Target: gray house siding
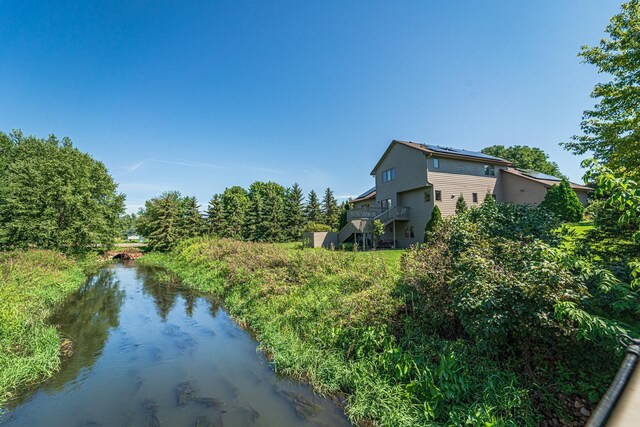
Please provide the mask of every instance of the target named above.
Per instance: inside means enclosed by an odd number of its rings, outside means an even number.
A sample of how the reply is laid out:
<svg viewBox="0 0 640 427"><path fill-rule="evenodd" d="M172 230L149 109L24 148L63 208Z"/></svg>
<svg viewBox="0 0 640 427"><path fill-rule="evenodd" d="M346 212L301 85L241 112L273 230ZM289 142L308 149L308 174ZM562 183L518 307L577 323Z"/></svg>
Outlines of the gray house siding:
<svg viewBox="0 0 640 427"><path fill-rule="evenodd" d="M502 177L504 197L504 200L510 203L523 204L529 204L538 205L543 201L546 195L547 189L544 184L522 177L508 173L504 173Z"/></svg>
<svg viewBox="0 0 640 427"><path fill-rule="evenodd" d="M432 186L432 199L439 207L443 216L454 215L456 203L461 193L469 206L476 205L473 201L473 193L477 194L478 204L482 203L487 193L494 194L497 200L501 201L503 199L500 170L502 166L495 166L495 176L485 176L484 163L446 158L439 159L440 168L434 168L434 158L428 158L429 169L427 176L428 181ZM435 201L435 191L441 191L441 201Z"/></svg>
<svg viewBox="0 0 640 427"><path fill-rule="evenodd" d="M400 193L399 197L401 206L405 206L410 207L410 217L409 221L404 221L396 223L396 239L400 247L406 247L424 241L424 228L431 215L433 207L433 197L430 202L425 202L425 192L432 192L431 188L426 186L421 188ZM404 234L406 226L410 232L410 227L413 227L414 234L413 238Z"/></svg>
<svg viewBox="0 0 640 427"><path fill-rule="evenodd" d="M356 209L368 207L372 207L377 206L377 203L374 197L373 199L362 200L362 201L353 202L353 209Z"/></svg>
<svg viewBox="0 0 640 427"><path fill-rule="evenodd" d="M376 200L379 206L382 200L391 199L393 206L400 206L397 197L397 193L425 185L427 168L425 159L425 155L414 149L401 144L395 144L387 154L375 171L376 191ZM395 167L396 171L395 180L382 183L382 172Z"/></svg>
<svg viewBox="0 0 640 427"><path fill-rule="evenodd" d="M577 193L578 198L582 204L582 205L586 207L588 203L589 199L589 194L587 191L583 190L576 190L576 195Z"/></svg>

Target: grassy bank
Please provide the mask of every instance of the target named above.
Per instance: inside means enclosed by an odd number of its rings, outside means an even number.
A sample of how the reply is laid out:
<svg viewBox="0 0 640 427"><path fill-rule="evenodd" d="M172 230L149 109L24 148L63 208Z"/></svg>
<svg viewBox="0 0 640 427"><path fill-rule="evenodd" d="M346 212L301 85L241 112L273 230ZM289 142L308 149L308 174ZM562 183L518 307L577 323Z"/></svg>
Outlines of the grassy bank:
<svg viewBox="0 0 640 427"><path fill-rule="evenodd" d="M31 250L0 253L0 406L18 390L50 376L59 368L61 338L55 327L46 322L53 310L72 293L79 289L86 279L83 269L77 262L55 252L42 250Z"/></svg>
<svg viewBox="0 0 640 427"><path fill-rule="evenodd" d="M138 261L143 264L165 268L177 276L186 285L203 292L212 293L224 300L227 309L236 320L256 333L263 351L271 357L276 371L311 383L318 391L345 396L347 413L351 420L361 425L375 424L393 426L440 425L536 425L541 417L533 410L531 393L507 363L487 357L461 338L426 334L411 321L408 302L400 284L398 262L401 252L361 253L300 249L281 246L212 239L198 239L183 243L169 254L150 253Z"/></svg>

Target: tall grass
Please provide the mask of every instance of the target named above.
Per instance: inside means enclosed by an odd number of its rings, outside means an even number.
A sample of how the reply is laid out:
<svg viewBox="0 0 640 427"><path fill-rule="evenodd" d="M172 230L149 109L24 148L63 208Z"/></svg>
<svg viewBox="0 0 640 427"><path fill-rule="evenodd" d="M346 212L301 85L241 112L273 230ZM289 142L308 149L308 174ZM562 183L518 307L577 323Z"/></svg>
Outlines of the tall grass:
<svg viewBox="0 0 640 427"><path fill-rule="evenodd" d="M539 420L532 410L530 392L520 384L516 374L478 353L463 340L448 340L416 330L410 319L398 282L400 271L396 264L399 256L381 257L371 254L296 249L273 245L206 238L184 242L168 254L150 253L137 262L168 269L182 280L184 284L200 291L211 293L224 300L227 309L236 320L256 333L261 349L270 357L277 372L311 383L320 392L344 396L345 410L352 421L361 425L408 426L431 425L535 425Z"/></svg>
<svg viewBox="0 0 640 427"><path fill-rule="evenodd" d="M60 367L60 337L55 327L46 322L53 309L81 286L85 279L83 271L77 262L55 252L43 250L30 250L0 253L0 407L20 389L52 375Z"/></svg>

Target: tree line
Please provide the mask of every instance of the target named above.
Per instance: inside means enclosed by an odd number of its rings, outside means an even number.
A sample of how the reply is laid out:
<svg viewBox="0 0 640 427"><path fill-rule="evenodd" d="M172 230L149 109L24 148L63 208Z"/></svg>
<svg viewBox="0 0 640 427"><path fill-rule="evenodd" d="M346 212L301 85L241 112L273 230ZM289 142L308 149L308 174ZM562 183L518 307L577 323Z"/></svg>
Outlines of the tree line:
<svg viewBox="0 0 640 427"><path fill-rule="evenodd" d="M170 249L177 241L185 238L208 234L220 237L259 242L279 242L294 241L301 238L303 231L325 231L338 230L346 224L346 212L349 208L348 201L339 205L332 190L327 187L321 200L315 191L311 190L306 198L301 187L296 182L290 187L285 187L277 183L256 181L246 189L239 186L227 187L222 193L214 194L209 202L205 213L201 214L200 207L194 197L184 197L178 192L167 192L147 201L138 214L137 231L146 238L151 249L160 250Z"/></svg>

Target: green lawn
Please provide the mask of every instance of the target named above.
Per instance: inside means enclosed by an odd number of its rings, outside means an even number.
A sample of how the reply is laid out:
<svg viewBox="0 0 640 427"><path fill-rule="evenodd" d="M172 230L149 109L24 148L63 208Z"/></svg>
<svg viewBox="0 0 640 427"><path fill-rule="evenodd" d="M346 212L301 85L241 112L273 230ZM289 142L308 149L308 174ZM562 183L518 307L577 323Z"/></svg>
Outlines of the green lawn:
<svg viewBox="0 0 640 427"><path fill-rule="evenodd" d="M399 268L400 259L405 250L401 249L384 249L386 250L370 251L365 251L355 252L356 256L364 258L373 257L377 257L385 261L387 265L395 270ZM283 243L275 243L274 246L281 248L295 250L301 250L302 246L300 242L287 242ZM304 249L307 250L314 250L323 251L328 250L323 248L316 248L314 249ZM352 252L343 252L346 253L354 253ZM335 251L339 253L343 251Z"/></svg>

